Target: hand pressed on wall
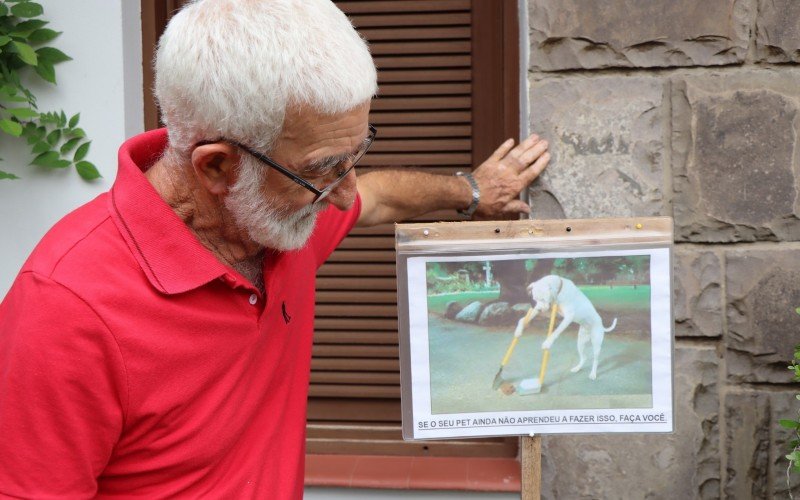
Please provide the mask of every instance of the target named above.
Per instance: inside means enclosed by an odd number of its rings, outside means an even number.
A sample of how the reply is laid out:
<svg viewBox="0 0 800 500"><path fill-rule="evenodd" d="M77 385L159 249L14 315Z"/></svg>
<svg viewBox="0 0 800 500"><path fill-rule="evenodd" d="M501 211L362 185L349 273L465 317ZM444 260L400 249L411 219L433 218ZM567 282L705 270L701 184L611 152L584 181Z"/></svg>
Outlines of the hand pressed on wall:
<svg viewBox="0 0 800 500"><path fill-rule="evenodd" d="M502 218L515 219L520 214L530 214L530 207L523 201L519 199L519 194L539 176L550 160L547 141L534 134L516 145L514 139L509 139L498 147L492 155L471 173L480 188L480 201L474 215L475 220L497 219L499 214Z"/></svg>

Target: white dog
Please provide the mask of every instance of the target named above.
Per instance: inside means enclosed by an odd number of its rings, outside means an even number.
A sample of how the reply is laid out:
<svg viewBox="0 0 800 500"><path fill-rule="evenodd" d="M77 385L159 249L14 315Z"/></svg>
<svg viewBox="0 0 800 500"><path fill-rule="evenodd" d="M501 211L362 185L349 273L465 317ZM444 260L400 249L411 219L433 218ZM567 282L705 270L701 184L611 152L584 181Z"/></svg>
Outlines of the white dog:
<svg viewBox="0 0 800 500"><path fill-rule="evenodd" d="M617 320L615 317L610 327L604 328L601 318L588 298L578 288L571 280L555 275L549 275L530 284L527 289L536 304L528 312L524 318L520 319L515 331L515 337L521 336L523 330L538 313L550 311L552 304L556 303L558 312L564 318L558 326L542 344L542 349L549 349L561 333L573 322L579 325L577 344L579 363L570 370L575 373L581 369L585 362L585 346L590 340L593 348L593 363L589 379L596 380L599 356L605 332L609 332L615 328Z"/></svg>

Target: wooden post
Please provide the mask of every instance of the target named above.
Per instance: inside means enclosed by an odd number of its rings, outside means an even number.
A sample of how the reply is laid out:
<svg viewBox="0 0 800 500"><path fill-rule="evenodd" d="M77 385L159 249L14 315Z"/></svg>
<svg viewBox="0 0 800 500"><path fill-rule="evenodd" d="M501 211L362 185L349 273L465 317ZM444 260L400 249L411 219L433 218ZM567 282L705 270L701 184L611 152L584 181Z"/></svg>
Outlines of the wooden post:
<svg viewBox="0 0 800 500"><path fill-rule="evenodd" d="M531 437L522 437L520 445L521 451L521 500L539 500L541 496L541 439L539 435Z"/></svg>

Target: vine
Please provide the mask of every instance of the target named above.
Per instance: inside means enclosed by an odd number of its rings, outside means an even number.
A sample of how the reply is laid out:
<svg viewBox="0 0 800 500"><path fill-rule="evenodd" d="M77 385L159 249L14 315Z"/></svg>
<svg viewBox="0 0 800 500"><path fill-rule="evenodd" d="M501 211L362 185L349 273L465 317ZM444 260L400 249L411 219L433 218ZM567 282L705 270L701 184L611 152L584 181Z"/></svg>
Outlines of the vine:
<svg viewBox="0 0 800 500"><path fill-rule="evenodd" d="M62 169L74 166L81 177L87 181L101 176L93 164L85 160L91 144L83 130L79 127L80 113L75 114L68 118L63 110L43 112L38 109L35 96L25 83L26 73L56 85L55 65L72 59L59 49L46 45L62 33L47 28L48 22L42 19L43 7L32 0L0 0L0 132L27 142L33 159L29 164L51 169ZM16 175L0 170L0 179L19 179Z"/></svg>

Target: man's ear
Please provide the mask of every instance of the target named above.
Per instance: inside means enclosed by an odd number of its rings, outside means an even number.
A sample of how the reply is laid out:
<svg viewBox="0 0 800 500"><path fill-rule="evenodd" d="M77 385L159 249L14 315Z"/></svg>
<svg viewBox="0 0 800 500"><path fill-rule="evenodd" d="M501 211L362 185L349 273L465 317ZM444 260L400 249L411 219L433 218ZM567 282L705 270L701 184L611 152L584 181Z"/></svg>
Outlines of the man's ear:
<svg viewBox="0 0 800 500"><path fill-rule="evenodd" d="M224 195L235 181L236 177L236 167L240 159L237 148L226 143L220 142L198 146L192 151L191 160L193 170L198 179L208 192L215 195Z"/></svg>

